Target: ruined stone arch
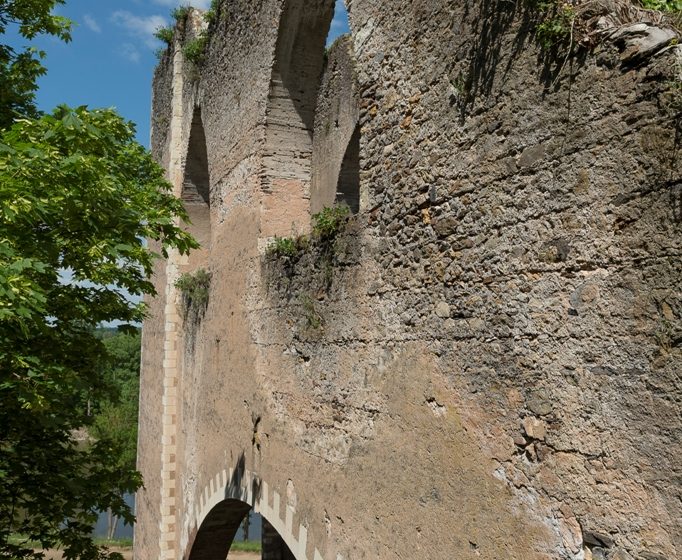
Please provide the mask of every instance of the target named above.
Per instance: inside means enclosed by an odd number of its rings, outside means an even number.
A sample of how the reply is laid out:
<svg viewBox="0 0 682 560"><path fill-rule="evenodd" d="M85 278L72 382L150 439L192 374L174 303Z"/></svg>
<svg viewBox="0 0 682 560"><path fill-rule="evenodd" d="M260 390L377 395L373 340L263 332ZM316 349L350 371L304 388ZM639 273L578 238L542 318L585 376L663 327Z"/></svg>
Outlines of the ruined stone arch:
<svg viewBox="0 0 682 560"><path fill-rule="evenodd" d="M297 560L325 560L320 552L314 548L308 553L308 531L304 524L293 526L296 510L275 490L251 471L244 469L242 464L235 469L226 469L215 475L204 488L192 517L190 524L193 529L183 558L187 560L224 560L228 552L241 521L250 509L260 514L280 536L293 556ZM337 560L343 560L342 556L337 556Z"/></svg>
<svg viewBox="0 0 682 560"><path fill-rule="evenodd" d="M280 19L266 112L265 143L263 155L261 230L263 236L290 235L292 228L303 230L308 227L310 211L310 188L312 168L313 135L317 97L324 65L326 41L334 12L335 0L285 0Z"/></svg>
<svg viewBox="0 0 682 560"><path fill-rule="evenodd" d="M200 106L194 106L185 161L181 197L191 222L186 225L187 230L200 242L202 248L192 255L183 272L191 271L207 266L211 239L210 179L206 139L205 135Z"/></svg>
<svg viewBox="0 0 682 560"><path fill-rule="evenodd" d="M311 213L317 213L325 207L337 204L346 204L354 214L360 210L360 143L361 137L360 114L360 98L351 36L345 35L338 38L327 51L327 59L316 106L312 161L311 200Z"/></svg>
<svg viewBox="0 0 682 560"><path fill-rule="evenodd" d="M336 198L335 202L345 204L349 207L352 213L358 213L360 206L360 146L361 130L358 122L347 145L341 164L336 189Z"/></svg>

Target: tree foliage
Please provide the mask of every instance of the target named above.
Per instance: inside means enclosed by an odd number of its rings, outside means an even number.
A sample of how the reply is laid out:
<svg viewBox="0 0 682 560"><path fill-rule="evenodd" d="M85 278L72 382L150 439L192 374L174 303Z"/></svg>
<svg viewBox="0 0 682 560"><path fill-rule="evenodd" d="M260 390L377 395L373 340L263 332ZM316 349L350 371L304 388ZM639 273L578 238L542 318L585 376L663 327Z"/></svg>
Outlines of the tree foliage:
<svg viewBox="0 0 682 560"><path fill-rule="evenodd" d="M107 557L93 543L89 533L100 511L109 510L129 523L134 519L122 496L139 488L140 475L119 459L125 452L125 443L115 437L105 437L85 446L74 434L94 423L87 410L87 402L105 402L111 398L111 384L101 372L108 349L93 329L103 321L137 322L144 316L144 305L131 303L125 292L137 296L155 293L149 280L155 256L143 239L157 240L164 253L171 246L184 253L197 244L176 226L178 218L186 218L181 202L171 195L162 171L133 139L133 127L111 111L61 108L39 119L22 119L0 134L0 558L31 558L34 554L26 547L8 542L10 533L20 533L46 547L62 547L66 558L94 559Z"/></svg>
<svg viewBox="0 0 682 560"><path fill-rule="evenodd" d="M92 403L95 419L89 434L97 440L109 440L115 444L119 452L112 460L117 462L124 472L134 470L136 466L140 361L141 357L141 339L139 330L133 333L112 332L108 329L98 329L107 352L107 358L100 373L104 381L112 387L112 395L104 401ZM108 510L108 520L107 539L113 539L115 535L118 519L111 510Z"/></svg>
<svg viewBox="0 0 682 560"><path fill-rule="evenodd" d="M133 516L123 497L139 488L142 479L134 469L134 425L136 399L131 399L138 356L120 339L103 341L95 329L103 322L139 323L144 314L144 306L129 299L155 293L149 279L156 256L143 240L148 239L164 254L169 247L184 253L197 244L176 225L188 217L147 151L134 141L134 128L111 110L60 107L48 115L41 115L34 103L37 78L45 72L40 51L0 43L0 559L40 558L32 549L36 542L43 548L62 548L65 558L90 560L113 557L93 544L91 529L103 510L132 523ZM69 41L71 22L51 12L64 0L0 0L0 35L11 29L27 40L44 33ZM111 360L124 358L128 363L113 366ZM97 415L89 414L94 403Z"/></svg>
<svg viewBox="0 0 682 560"><path fill-rule="evenodd" d="M121 451L114 459L124 468L133 470L136 465L139 382L141 351L141 338L139 330L130 333L118 332L110 335L105 334L102 339L106 350L106 359L100 371L101 378L112 388L112 394L104 400L93 404L94 416L93 428L90 433L96 440L107 439L116 442Z"/></svg>
<svg viewBox="0 0 682 560"><path fill-rule="evenodd" d="M30 47L19 50L6 44L0 44L0 128L7 128L17 116L37 116L38 112L35 105L36 80L46 72L41 61L44 57L44 52ZM49 34L66 41L70 40L71 22L65 18L52 14L52 9L57 5L63 4L65 0L0 0L0 35L4 34L10 26L14 26L22 37L29 40L40 34Z"/></svg>

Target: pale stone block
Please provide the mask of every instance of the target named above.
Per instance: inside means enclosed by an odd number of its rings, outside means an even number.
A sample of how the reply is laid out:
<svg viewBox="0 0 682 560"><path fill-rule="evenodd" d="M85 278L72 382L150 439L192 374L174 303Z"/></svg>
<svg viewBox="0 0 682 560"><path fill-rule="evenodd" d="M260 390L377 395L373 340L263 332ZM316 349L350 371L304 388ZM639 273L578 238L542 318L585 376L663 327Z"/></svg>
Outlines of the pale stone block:
<svg viewBox="0 0 682 560"><path fill-rule="evenodd" d="M292 507L288 506L286 507L285 518L285 525L287 532L288 533L292 533L293 529L293 520L294 510Z"/></svg>
<svg viewBox="0 0 682 560"><path fill-rule="evenodd" d="M300 556L302 557L306 557L307 539L307 529L304 525L299 525L299 532L298 541Z"/></svg>
<svg viewBox="0 0 682 560"><path fill-rule="evenodd" d="M261 493L260 500L259 502L261 507L268 507L269 505L268 501L269 493L269 487L267 483L263 481L261 484Z"/></svg>
<svg viewBox="0 0 682 560"><path fill-rule="evenodd" d="M276 517L279 519L280 513L280 498L279 493L275 491L273 494L273 511Z"/></svg>

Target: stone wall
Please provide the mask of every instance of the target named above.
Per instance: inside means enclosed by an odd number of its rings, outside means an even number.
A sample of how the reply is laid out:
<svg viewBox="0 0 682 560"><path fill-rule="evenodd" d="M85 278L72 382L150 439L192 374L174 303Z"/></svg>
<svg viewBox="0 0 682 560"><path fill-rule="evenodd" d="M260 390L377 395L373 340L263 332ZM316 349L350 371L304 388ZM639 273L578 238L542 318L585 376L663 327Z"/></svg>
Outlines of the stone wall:
<svg viewBox="0 0 682 560"><path fill-rule="evenodd" d="M315 196L332 201L332 179L315 186L332 154L337 162L341 149L320 136L337 100L352 100L353 84L322 74L322 51L307 54L302 90L281 88L283 46L320 48L315 21L329 21L331 2L312 2L304 18L296 1L222 2L203 66L196 69L179 57L156 72L154 122L181 121L178 149L154 125L154 154L163 163L186 157L195 106L200 107L206 138L211 201L206 263L213 276L208 307L201 321L179 325L174 532L158 536L158 428L159 347L164 301L154 302L145 333L140 449L146 489L141 496L135 553L141 558L166 557L205 558L191 544L221 527L210 520L236 517L223 498L254 505L278 531L296 558L524 558L673 560L680 552L681 505L680 260L681 180L678 158L681 48L667 45L674 36L655 15L634 11L647 25L600 16L598 40L575 56L541 48L534 34L537 16L526 3L365 0L350 1L352 59L359 98L360 208L336 236L300 241L293 252L266 251L271 235L295 235L311 228L300 221L315 209ZM297 114L311 136L307 149L271 150L285 102L312 99L320 83L314 127L307 109ZM167 87L172 72L181 76L182 108L169 110ZM354 133L352 104L343 112L344 134ZM155 282L171 284L161 271Z"/></svg>

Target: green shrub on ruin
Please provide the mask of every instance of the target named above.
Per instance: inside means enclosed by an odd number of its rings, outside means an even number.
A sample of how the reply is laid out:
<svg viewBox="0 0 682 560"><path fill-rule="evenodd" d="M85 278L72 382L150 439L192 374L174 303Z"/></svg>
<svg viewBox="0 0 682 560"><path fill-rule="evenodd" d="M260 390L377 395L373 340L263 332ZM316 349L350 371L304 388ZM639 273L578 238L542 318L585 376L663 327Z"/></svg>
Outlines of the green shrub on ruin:
<svg viewBox="0 0 682 560"><path fill-rule="evenodd" d="M536 38L544 50L560 47L570 42L576 17L575 5L573 3L560 0L527 0L529 8L534 12Z"/></svg>
<svg viewBox="0 0 682 560"><path fill-rule="evenodd" d="M350 213L349 207L345 205L336 205L332 207L326 207L321 211L312 216L312 230L314 236L322 240L327 240L332 239L337 236L343 228L347 221Z"/></svg>
<svg viewBox="0 0 682 560"><path fill-rule="evenodd" d="M536 36L541 45L547 49L560 45L568 43L571 38L574 23L576 15L572 5L565 3L551 3L547 8L542 22L537 25L536 30Z"/></svg>
<svg viewBox="0 0 682 560"><path fill-rule="evenodd" d="M183 5L174 9L171 13L172 17L177 24L182 24L186 19L189 15L192 8L188 5Z"/></svg>
<svg viewBox="0 0 682 560"><path fill-rule="evenodd" d="M648 9L653 9L658 10L664 12L682 12L682 0L640 0L643 6Z"/></svg>
<svg viewBox="0 0 682 560"><path fill-rule="evenodd" d="M220 0L212 0L209 8L204 15L205 21L210 25L216 23L218 19L218 15Z"/></svg>
<svg viewBox="0 0 682 560"><path fill-rule="evenodd" d="M207 34L201 34L201 35L187 42L183 47L183 54L187 60L195 64L199 64L203 61L208 40Z"/></svg>
<svg viewBox="0 0 682 560"><path fill-rule="evenodd" d="M168 46L172 45L174 37L174 29L171 27L160 27L154 32L154 37L163 42Z"/></svg>
<svg viewBox="0 0 682 560"><path fill-rule="evenodd" d="M183 274L175 281L175 287L181 292L183 309L186 318L191 315L202 315L208 304L211 279L212 274L204 269L199 269L193 272Z"/></svg>
<svg viewBox="0 0 682 560"><path fill-rule="evenodd" d="M266 250L266 254L270 256L288 257L292 257L301 251L305 250L309 243L308 237L303 235L292 237L283 237L275 236L274 238Z"/></svg>

